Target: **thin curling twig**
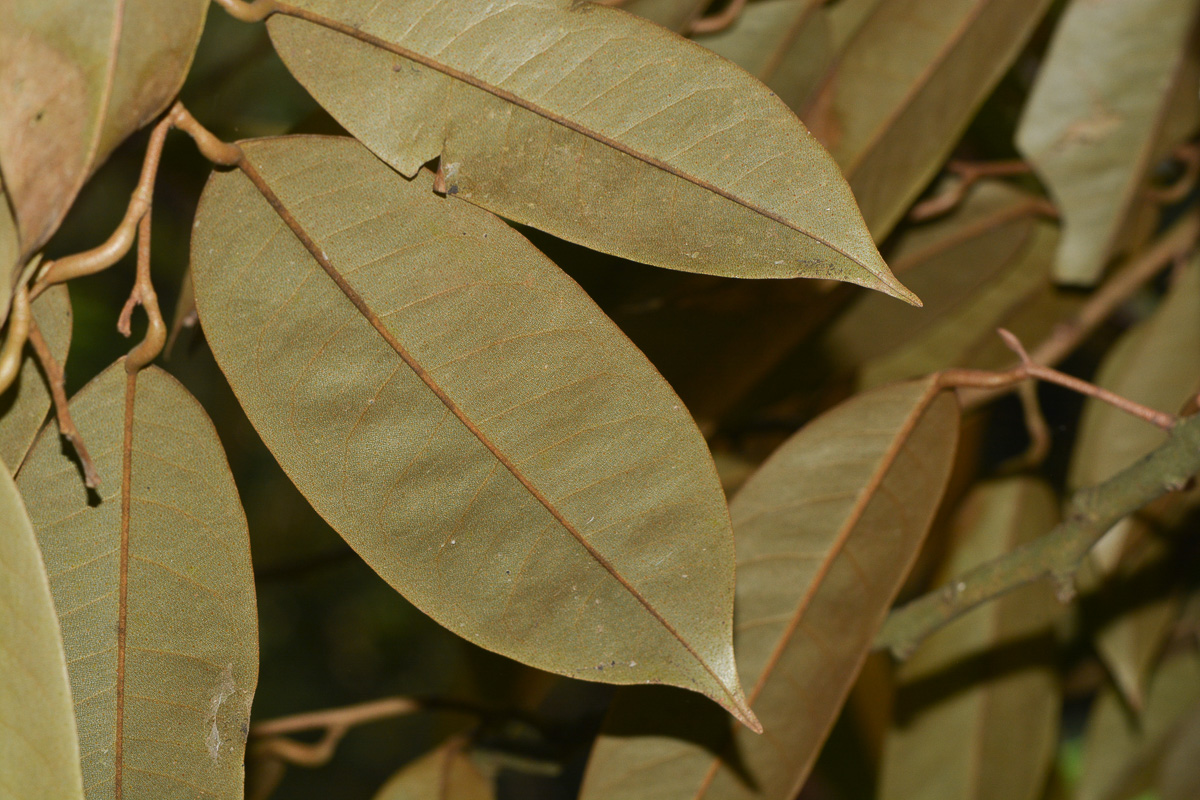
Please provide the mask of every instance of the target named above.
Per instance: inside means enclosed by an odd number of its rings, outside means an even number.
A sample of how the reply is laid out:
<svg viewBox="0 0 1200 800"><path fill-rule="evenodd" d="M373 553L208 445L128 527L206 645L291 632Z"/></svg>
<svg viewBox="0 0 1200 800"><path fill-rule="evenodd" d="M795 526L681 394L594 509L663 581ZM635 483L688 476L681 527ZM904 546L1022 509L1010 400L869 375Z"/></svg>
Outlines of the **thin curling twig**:
<svg viewBox="0 0 1200 800"><path fill-rule="evenodd" d="M1006 177L1027 174L1032 171L1030 165L1024 161L1018 160L987 162L976 162L956 160L947 163L946 170L960 177L960 181L948 190L915 205L909 213L909 220L916 222L925 221L949 212L959 205L978 181L990 177ZM1039 207L1039 211L1048 216L1057 216L1057 210L1048 202Z"/></svg>
<svg viewBox="0 0 1200 800"><path fill-rule="evenodd" d="M150 275L150 238L151 216L148 211L139 222L137 270L135 285L121 313L118 323L118 329L124 335L129 336L132 310L140 304L145 310L148 318L148 328L144 339L130 351L125 362L125 368L128 374L136 373L154 360L162 350L166 340L167 332Z"/></svg>
<svg viewBox="0 0 1200 800"><path fill-rule="evenodd" d="M313 767L326 763L333 755L342 738L355 726L367 723L409 714L421 709L422 705L418 701L403 697L389 697L354 705L298 714L257 723L251 726L249 737L262 740L254 745L255 753L300 766ZM284 735L309 730L324 730L321 738L315 743L298 742Z"/></svg>
<svg viewBox="0 0 1200 800"><path fill-rule="evenodd" d="M1168 431L1177 424L1178 418L1173 415L1147 407L1095 385L1048 367L1034 362L1014 334L1002 328L997 331L1007 345L1017 353L1021 361L1019 365L1009 370L1000 372L966 369L951 369L943 371L937 375L938 386L949 389L966 389L1011 390L1024 381L1034 378L1059 385L1106 403Z"/></svg>
<svg viewBox="0 0 1200 800"><path fill-rule="evenodd" d="M65 379L63 369L54 357L35 320L31 320L29 339L48 382L60 435L72 446L82 466L86 486L91 489L98 489L100 485L100 477L83 440L70 414L68 401L65 391Z"/></svg>
<svg viewBox="0 0 1200 800"><path fill-rule="evenodd" d="M1073 317L1057 326L1050 336L1030 351L1031 360L1039 364L1051 366L1060 362L1093 332L1135 291L1181 256L1193 249L1200 234L1200 209L1192 209L1160 236L1152 246L1130 261L1097 289ZM965 409L974 409L1012 390L1019 382L983 384L960 392L960 401Z"/></svg>
<svg viewBox="0 0 1200 800"><path fill-rule="evenodd" d="M2 347L0 347L0 395L9 388L19 373L23 358L23 352L32 322L29 292L25 286L21 286L13 296L8 321L7 334Z"/></svg>
<svg viewBox="0 0 1200 800"><path fill-rule="evenodd" d="M688 35L707 34L717 33L726 29L732 25L744 11L747 0L733 0L720 12L712 16L696 19L689 27L687 31Z"/></svg>

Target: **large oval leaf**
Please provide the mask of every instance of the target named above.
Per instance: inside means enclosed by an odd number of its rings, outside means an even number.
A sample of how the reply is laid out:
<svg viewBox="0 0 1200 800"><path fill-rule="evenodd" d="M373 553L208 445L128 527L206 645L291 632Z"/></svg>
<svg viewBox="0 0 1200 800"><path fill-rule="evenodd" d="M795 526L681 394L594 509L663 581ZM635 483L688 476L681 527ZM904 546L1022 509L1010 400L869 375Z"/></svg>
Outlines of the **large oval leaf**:
<svg viewBox="0 0 1200 800"><path fill-rule="evenodd" d="M1056 748L1061 694L1057 681L1053 621L1061 606L1046 583L1021 588L963 616L930 636L900 669L896 723L887 736L881 770L879 798L901 800L1037 800L1042 794ZM932 583L937 586L986 561L1001 556L1049 531L1058 521L1058 501L1052 490L1038 479L1018 477L978 485L964 501L953 522L951 551Z"/></svg>
<svg viewBox="0 0 1200 800"><path fill-rule="evenodd" d="M0 5L0 162L19 225L21 252L25 257L37 250L54 232L85 180L125 138L159 114L179 90L198 42L209 0L8 0Z"/></svg>
<svg viewBox="0 0 1200 800"><path fill-rule="evenodd" d="M887 235L938 170L979 107L1014 60L1049 4L1049 0L883 0L855 33L802 117L844 170L872 233L879 241Z"/></svg>
<svg viewBox="0 0 1200 800"><path fill-rule="evenodd" d="M1055 277L1064 282L1089 285L1098 281L1117 246L1121 230L1151 163L1163 119L1169 108L1173 85L1194 55L1188 53L1197 14L1196 5L1190 0L1077 0L1069 5L1060 22L1017 129L1016 145L1037 170L1061 209L1064 225Z"/></svg>
<svg viewBox="0 0 1200 800"><path fill-rule="evenodd" d="M27 347L18 377L5 393L0 394L0 461L11 465L11 472L16 472L46 419L51 403L50 390L31 347ZM33 317L51 352L60 365L65 363L70 344L73 320L68 290L65 285L56 285L40 295L32 304Z"/></svg>
<svg viewBox="0 0 1200 800"><path fill-rule="evenodd" d="M79 762L79 749L64 650L44 564L22 500L4 464L0 463L0 583L0 679L0 795L15 800L83 800L83 785Z"/></svg>
<svg viewBox="0 0 1200 800"><path fill-rule="evenodd" d="M608 253L672 269L740 277L820 277L849 281L912 301L916 298L895 280L875 248L836 165L779 99L746 73L700 47L647 22L615 10L569 0L527 0L378 3L373 0L304 0L281 4L268 22L274 44L291 70L340 123L387 162L408 176L439 155L447 192L513 220Z"/></svg>
<svg viewBox="0 0 1200 800"><path fill-rule="evenodd" d="M271 201L240 173L216 174L203 194L193 241L193 272L198 308L212 351L251 420L281 465L318 511L384 578L430 616L471 641L540 668L586 679L618 683L663 682L699 690L746 718L731 647L734 548L724 498L704 441L679 400L648 362L570 279L502 221L476 208L434 195L428 171L408 182L351 139L299 137L249 142L243 147Z"/></svg>
<svg viewBox="0 0 1200 800"><path fill-rule="evenodd" d="M0 175L0 326L6 321L11 301L11 293L19 278L21 269L19 236L16 223L7 193L4 188L2 175Z"/></svg>
<svg viewBox="0 0 1200 800"><path fill-rule="evenodd" d="M736 642L743 681L753 687L750 700L765 730L761 737L709 727L688 708L671 715L679 701L665 697L662 705L631 690L617 701L589 764L582 796L588 800L644 800L648 798L749 798L791 800L805 780L929 527L948 480L958 435L958 401L926 380L884 387L855 397L809 424L785 443L742 488L730 505L737 537L738 577Z"/></svg>
<svg viewBox="0 0 1200 800"><path fill-rule="evenodd" d="M244 745L257 672L256 606L245 519L225 456L210 421L194 399L170 376L154 367L128 377L122 359L86 386L70 403L71 413L105 481L106 495L98 498L85 489L74 460L64 454L54 425L47 426L17 476L44 556L64 639L80 737L84 778L89 797L242 799Z"/></svg>

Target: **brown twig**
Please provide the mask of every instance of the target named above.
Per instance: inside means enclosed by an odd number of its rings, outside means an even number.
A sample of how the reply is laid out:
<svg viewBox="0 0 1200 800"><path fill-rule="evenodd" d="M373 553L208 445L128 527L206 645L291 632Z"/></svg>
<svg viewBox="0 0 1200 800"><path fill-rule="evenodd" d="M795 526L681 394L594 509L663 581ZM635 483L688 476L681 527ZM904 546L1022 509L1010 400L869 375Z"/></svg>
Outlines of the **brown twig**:
<svg viewBox="0 0 1200 800"><path fill-rule="evenodd" d="M986 162L975 162L955 160L947 163L947 171L958 176L960 180L948 190L915 205L909 213L909 220L916 222L925 221L949 212L960 204L974 185L982 179L990 177L1006 177L1031 173L1031 168L1025 161L1017 160ZM1057 216L1057 212L1052 204L1047 203L1039 208L1041 213Z"/></svg>
<svg viewBox="0 0 1200 800"><path fill-rule="evenodd" d="M1037 395L1036 384L1030 381L1020 384L1017 388L1017 393L1021 403L1024 420L1030 443L1025 452L1003 465L1001 471L1009 473L1017 473L1036 468L1045 460L1049 453L1052 442L1050 428L1044 417Z"/></svg>
<svg viewBox="0 0 1200 800"><path fill-rule="evenodd" d="M731 26L742 13L746 5L747 0L731 0L726 7L716 14L708 17L702 17L693 21L686 31L686 35L700 35L716 33L724 30Z"/></svg>
<svg viewBox="0 0 1200 800"><path fill-rule="evenodd" d="M966 369L948 369L938 374L938 385L944 388L967 389L1009 390L1030 379L1037 379L1063 386L1086 396L1095 398L1165 430L1170 431L1180 421L1174 415L1147 407L1100 387L1046 366L1035 363L1014 334L1002 328L998 332L1007 345L1017 353L1021 363L1007 371L1000 372Z"/></svg>
<svg viewBox="0 0 1200 800"><path fill-rule="evenodd" d="M29 340L48 382L60 435L67 440L75 452L83 469L86 487L96 490L100 484L100 477L83 440L70 414L68 401L65 391L65 379L63 369L54 357L35 320L30 321Z"/></svg>
<svg viewBox="0 0 1200 800"><path fill-rule="evenodd" d="M296 765L310 767L323 765L331 758L341 740L351 728L363 724L410 714L424 707L419 701L403 697L389 697L354 705L297 714L257 723L250 727L249 737L263 740L255 745L255 752ZM298 742L284 735L310 730L324 730L321 738L313 743Z"/></svg>
<svg viewBox="0 0 1200 800"><path fill-rule="evenodd" d="M1039 539L970 570L947 584L890 613L874 644L876 648L889 648L898 658L906 658L926 636L975 607L1020 586L1047 576L1055 582L1061 600L1067 601L1074 595L1074 577L1088 552L1118 520L1133 513L1164 494L1184 488L1200 469L1200 416L1192 416L1175 425L1164 444L1102 484L1077 491L1072 495L1064 521Z"/></svg>
<svg viewBox="0 0 1200 800"><path fill-rule="evenodd" d="M1058 363L1068 355L1141 286L1175 261L1177 257L1193 248L1200 233L1200 209L1192 209L1161 235L1151 247L1125 265L1095 292L1073 318L1058 325L1047 339L1031 350L1030 359L1038 364L1051 366ZM1010 391L1017 383L998 382L989 386L979 386L960 392L960 400L965 410L976 408Z"/></svg>
<svg viewBox="0 0 1200 800"><path fill-rule="evenodd" d="M31 299L26 287L22 284L13 296L8 321L7 334L2 347L0 347L0 393L5 392L12 384L19 373L23 358L24 346L32 324Z"/></svg>
<svg viewBox="0 0 1200 800"><path fill-rule="evenodd" d="M1160 187L1151 187L1146 190L1146 196L1152 202L1162 205L1170 205L1181 201L1192 192L1200 178L1200 145L1190 142L1182 144L1172 153L1172 157L1183 165L1183 171L1177 180L1168 186Z"/></svg>

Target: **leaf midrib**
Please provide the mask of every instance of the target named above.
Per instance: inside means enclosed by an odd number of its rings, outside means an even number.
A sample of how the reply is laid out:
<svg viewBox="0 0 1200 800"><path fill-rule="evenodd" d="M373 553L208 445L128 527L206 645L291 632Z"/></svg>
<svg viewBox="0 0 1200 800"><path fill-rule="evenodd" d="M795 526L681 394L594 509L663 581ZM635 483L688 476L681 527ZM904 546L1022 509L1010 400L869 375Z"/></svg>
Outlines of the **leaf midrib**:
<svg viewBox="0 0 1200 800"><path fill-rule="evenodd" d="M611 577L618 581L646 610L704 669L726 693L737 707L736 695L711 666L659 611L627 580L607 558L594 547L562 513L476 425L383 323L363 298L332 263L326 254L274 192L255 167L244 158L239 168L328 276L364 318L438 399L468 430L523 486Z"/></svg>
<svg viewBox="0 0 1200 800"><path fill-rule="evenodd" d="M861 267L891 288L896 282L885 277L840 247L764 208L700 178L685 172L660 159L633 149L618 140L584 126L539 105L454 67L336 20L279 1L274 8L276 12L325 28L410 60L481 90L618 151L625 155L700 187L794 231L835 252ZM596 7L591 13L602 11L602 7Z"/></svg>

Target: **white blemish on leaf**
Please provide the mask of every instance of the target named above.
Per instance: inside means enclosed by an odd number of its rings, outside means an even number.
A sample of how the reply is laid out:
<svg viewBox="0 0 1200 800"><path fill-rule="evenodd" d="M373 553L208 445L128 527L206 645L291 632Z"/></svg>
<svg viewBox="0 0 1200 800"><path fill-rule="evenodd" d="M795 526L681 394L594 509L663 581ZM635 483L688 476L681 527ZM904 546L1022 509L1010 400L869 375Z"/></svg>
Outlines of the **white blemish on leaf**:
<svg viewBox="0 0 1200 800"><path fill-rule="evenodd" d="M232 665L230 664L221 672L211 700L210 709L207 719L210 723L210 730L205 739L205 744L210 756L214 763L218 762L221 743L221 737L217 725L217 716L221 705L237 690L232 675Z"/></svg>

